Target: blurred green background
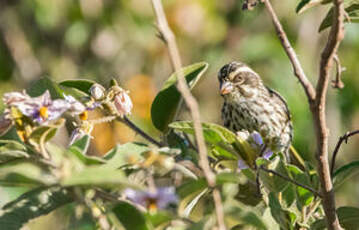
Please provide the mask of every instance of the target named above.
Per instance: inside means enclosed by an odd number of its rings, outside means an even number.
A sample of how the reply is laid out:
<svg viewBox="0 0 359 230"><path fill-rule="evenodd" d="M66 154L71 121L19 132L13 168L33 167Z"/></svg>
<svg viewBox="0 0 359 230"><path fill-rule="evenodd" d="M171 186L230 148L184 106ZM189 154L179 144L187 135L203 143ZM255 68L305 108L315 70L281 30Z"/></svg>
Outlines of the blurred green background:
<svg viewBox="0 0 359 230"><path fill-rule="evenodd" d="M75 78L92 79L106 85L112 77L118 79L122 86L130 90L130 95L134 103L134 110L131 119L153 135L158 136L150 121L150 108L152 100L164 81L172 71L166 48L162 41L158 38L151 4L149 0L0 0L0 93L26 88L36 79L47 76L56 81ZM239 60L247 63L261 75L267 85L281 93L287 100L293 116L295 132L293 144L305 159L314 162L315 142L311 119L306 99L299 83L293 75L291 66L277 38L270 19L262 5L257 6L253 11L241 11L243 1L229 0L165 0L164 4L169 23L175 33L184 65L206 60L210 65L205 77L195 88L194 93L199 102L203 121L221 123L220 112L222 100L218 92L217 72L221 66L233 60ZM340 48L339 57L346 70L342 76L346 87L342 90L329 89L327 112L330 135L330 153L332 152L339 136L348 131L359 128L359 64L359 27L354 24L346 24L346 38ZM326 14L329 6L319 6L300 15L295 14L295 8L299 1L273 1L274 6L292 43L296 50L310 80L316 83L320 53L325 43L328 30L318 33L319 25ZM120 124L105 124L96 127L93 133L95 137L91 146L93 154L103 154L118 142L122 143L139 138L132 131ZM337 206L347 205L358 206L359 189L358 176L346 182L337 192ZM337 167L358 158L359 137L352 137L347 145L343 145L338 158ZM2 187L0 205L19 195L19 190ZM68 141L68 135L65 130L58 135L57 142L65 145ZM183 111L182 119L189 119L188 112Z"/></svg>

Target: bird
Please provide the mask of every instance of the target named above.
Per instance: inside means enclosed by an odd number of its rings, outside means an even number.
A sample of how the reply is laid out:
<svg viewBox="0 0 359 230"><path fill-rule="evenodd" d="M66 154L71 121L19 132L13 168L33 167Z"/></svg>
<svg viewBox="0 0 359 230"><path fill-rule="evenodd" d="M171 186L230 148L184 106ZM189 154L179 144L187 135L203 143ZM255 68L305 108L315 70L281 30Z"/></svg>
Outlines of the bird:
<svg viewBox="0 0 359 230"><path fill-rule="evenodd" d="M223 66L218 73L218 77L220 88L220 93L224 100L223 106L221 112L221 117L225 127L236 133L240 131L257 132L261 135L265 148L269 148L272 152L282 152L288 158L289 149L293 138L293 127L291 119L291 115L286 101L281 95L272 89L265 86L259 74L257 73L247 65L241 62L233 61Z"/></svg>

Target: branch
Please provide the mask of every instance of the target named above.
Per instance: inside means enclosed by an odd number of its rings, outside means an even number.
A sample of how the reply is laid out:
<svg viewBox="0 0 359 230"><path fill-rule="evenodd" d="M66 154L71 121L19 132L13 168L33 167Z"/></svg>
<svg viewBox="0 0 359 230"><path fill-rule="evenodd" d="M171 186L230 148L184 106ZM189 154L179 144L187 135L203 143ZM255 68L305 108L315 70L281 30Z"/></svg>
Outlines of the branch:
<svg viewBox="0 0 359 230"><path fill-rule="evenodd" d="M316 196L318 197L322 197L322 195L317 191L310 187L303 184L299 183L296 181L288 177L277 172L276 171L265 168L262 166L261 166L258 168L268 173L271 173L291 183L295 185L303 188L311 192Z"/></svg>
<svg viewBox="0 0 359 230"><path fill-rule="evenodd" d="M298 79L304 90L307 96L308 100L311 105L314 100L316 95L315 90L313 86L310 82L306 76L299 60L295 51L291 45L287 36L274 10L269 0L262 0L264 3L268 12L272 19L278 37L288 57L289 58L293 68L294 74Z"/></svg>
<svg viewBox="0 0 359 230"><path fill-rule="evenodd" d="M344 17L345 13L343 4L343 0L334 0L334 5L333 24L331 28L327 43L321 55L319 78L315 90L311 84L307 79L294 51L269 1L270 0L263 0L269 13L272 18L274 25L283 47L292 63L295 75L297 76L304 89L308 99L314 122L314 127L316 132L317 144L318 149L316 155L318 162L318 173L322 190L323 204L326 216L328 229L341 229L338 218L336 213L333 187L330 175L328 156L328 133L326 125L325 108L326 96L329 79L329 71L332 65L335 54L341 41L344 37Z"/></svg>
<svg viewBox="0 0 359 230"><path fill-rule="evenodd" d="M341 89L344 88L344 84L342 80L341 79L342 72L344 72L346 68L341 66L341 64L338 55L334 55L334 60L336 64L336 75L335 80L332 80L332 87L337 89Z"/></svg>
<svg viewBox="0 0 359 230"><path fill-rule="evenodd" d="M359 134L359 130L355 130L357 131L348 132L344 134L344 135L340 137L338 142L337 143L332 156L331 167L331 171L330 169L331 175L332 177L334 173L334 171L335 164L337 153L338 153L341 146L343 142L347 143L349 137L353 136L357 134Z"/></svg>
<svg viewBox="0 0 359 230"><path fill-rule="evenodd" d="M214 187L215 185L215 176L210 167L207 157L207 150L203 135L202 127L200 121L200 116L198 104L188 88L186 81L183 74L181 70L181 61L174 34L169 27L162 5L161 0L152 0L153 8L156 16L158 29L163 39L168 47L170 58L175 71L176 71L178 80L177 87L190 111L193 120L195 133L199 154L199 164L203 171L209 186ZM216 188L214 188L213 195L216 212L217 220L219 226L219 230L225 230L223 210L221 198Z"/></svg>
<svg viewBox="0 0 359 230"><path fill-rule="evenodd" d="M317 144L317 151L316 155L317 161L317 168L320 181L323 199L323 206L326 217L327 228L330 230L337 230L342 229L339 223L339 220L336 212L334 191L329 167L328 156L328 130L326 124L326 114L325 114L327 90L330 77L330 70L333 64L333 60L340 43L344 37L344 13L345 15L343 0L334 0L333 19L333 23L329 34L327 43L321 55L319 76L316 88L316 96L315 101L311 108L314 121L314 127L316 132Z"/></svg>
<svg viewBox="0 0 359 230"><path fill-rule="evenodd" d="M128 126L130 128L147 140L153 144L159 147L163 147L163 145L154 139L138 127L133 123L125 116L123 118L117 119L118 121L122 122Z"/></svg>

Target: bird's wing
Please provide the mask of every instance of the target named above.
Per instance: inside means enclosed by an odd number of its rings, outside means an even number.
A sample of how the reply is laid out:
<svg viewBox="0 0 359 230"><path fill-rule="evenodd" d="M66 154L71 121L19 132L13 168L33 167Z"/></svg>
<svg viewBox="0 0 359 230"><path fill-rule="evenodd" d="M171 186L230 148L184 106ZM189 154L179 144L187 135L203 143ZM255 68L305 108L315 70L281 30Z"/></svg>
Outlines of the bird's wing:
<svg viewBox="0 0 359 230"><path fill-rule="evenodd" d="M283 105L284 108L287 115L289 122L291 119L291 115L286 101L279 93L274 90L267 87L266 87L269 92L270 96L275 100Z"/></svg>

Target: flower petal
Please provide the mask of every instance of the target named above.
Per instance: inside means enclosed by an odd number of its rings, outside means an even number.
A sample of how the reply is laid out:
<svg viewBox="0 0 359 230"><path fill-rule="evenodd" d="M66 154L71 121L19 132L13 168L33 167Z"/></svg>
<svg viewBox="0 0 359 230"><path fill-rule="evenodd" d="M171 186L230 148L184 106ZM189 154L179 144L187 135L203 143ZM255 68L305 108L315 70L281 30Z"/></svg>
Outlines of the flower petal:
<svg viewBox="0 0 359 230"><path fill-rule="evenodd" d="M238 170L241 171L243 169L247 169L248 167L248 166L242 159L238 159L238 163L237 161L238 166Z"/></svg>
<svg viewBox="0 0 359 230"><path fill-rule="evenodd" d="M269 149L267 148L263 153L262 157L265 159L269 160L269 159L273 154L273 152Z"/></svg>
<svg viewBox="0 0 359 230"><path fill-rule="evenodd" d="M114 102L118 113L122 116L130 114L133 106L132 102L130 98L126 92L124 91L121 92L115 96Z"/></svg>
<svg viewBox="0 0 359 230"><path fill-rule="evenodd" d="M256 144L260 146L262 146L264 144L263 141L262 137L261 136L258 132L254 131L251 135L251 136Z"/></svg>

